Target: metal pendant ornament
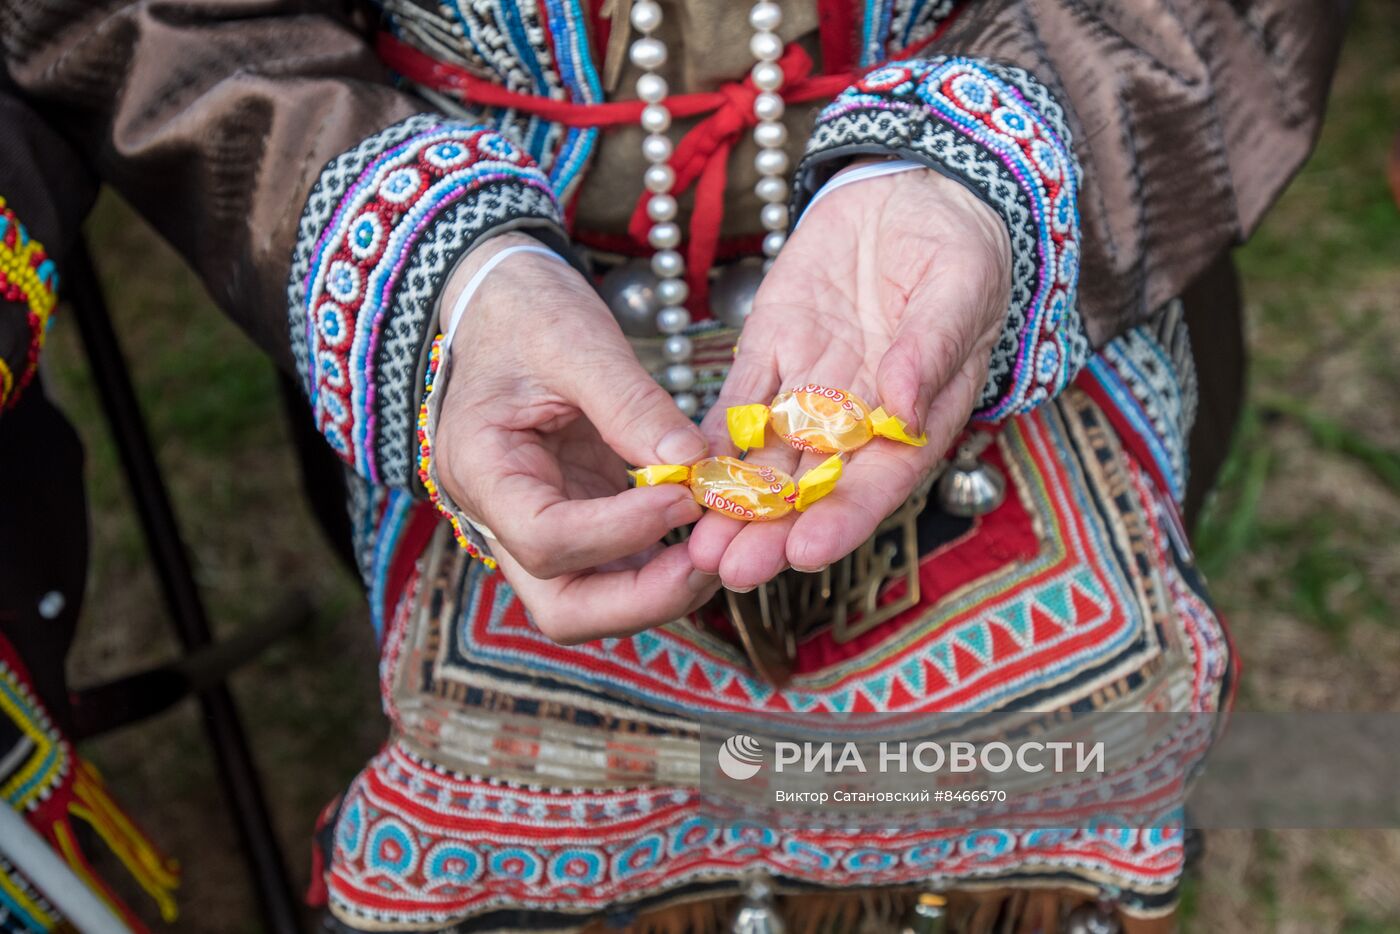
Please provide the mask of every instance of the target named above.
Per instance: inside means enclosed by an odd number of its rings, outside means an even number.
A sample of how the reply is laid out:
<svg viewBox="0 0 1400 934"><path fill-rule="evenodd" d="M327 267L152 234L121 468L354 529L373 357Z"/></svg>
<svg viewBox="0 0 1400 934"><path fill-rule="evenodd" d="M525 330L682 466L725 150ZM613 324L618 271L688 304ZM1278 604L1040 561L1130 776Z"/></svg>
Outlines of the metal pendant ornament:
<svg viewBox="0 0 1400 934"><path fill-rule="evenodd" d="M720 269L710 290L710 308L716 318L730 328L740 329L752 311L755 297L764 274L762 264L756 261L740 261L728 265Z"/></svg>
<svg viewBox="0 0 1400 934"><path fill-rule="evenodd" d="M604 275L598 287L600 295L609 307L625 335L636 338L653 338L658 336L657 314L662 306L657 291L659 281L646 260L633 259L616 266Z"/></svg>
<svg viewBox="0 0 1400 934"><path fill-rule="evenodd" d="M731 928L732 934L785 934L786 926L776 906L773 887L768 879L760 876L752 879L747 885L742 903L735 915Z"/></svg>
<svg viewBox="0 0 1400 934"><path fill-rule="evenodd" d="M993 439L990 434L978 433L960 444L953 458L937 482L937 493L940 505L949 514L965 518L971 518L987 514L1000 506L1005 497L1005 479L997 468L980 460L979 456Z"/></svg>
<svg viewBox="0 0 1400 934"><path fill-rule="evenodd" d="M1101 899L1095 903L1082 905L1071 911L1065 923L1066 934L1121 934L1121 927L1112 901Z"/></svg>

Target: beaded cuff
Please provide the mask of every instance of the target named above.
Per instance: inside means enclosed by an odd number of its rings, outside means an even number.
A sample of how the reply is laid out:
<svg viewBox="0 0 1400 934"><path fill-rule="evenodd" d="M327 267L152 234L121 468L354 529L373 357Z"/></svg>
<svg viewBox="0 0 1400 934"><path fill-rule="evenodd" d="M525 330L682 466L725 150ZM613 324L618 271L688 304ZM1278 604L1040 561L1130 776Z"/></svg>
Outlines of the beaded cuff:
<svg viewBox="0 0 1400 934"><path fill-rule="evenodd" d="M424 392L417 419L418 459L417 474L431 501L451 525L456 542L470 555L482 561L488 568L495 569L497 564L484 537L442 488L432 456L432 439L435 434L445 392L438 392L441 375L441 388L445 389L450 366L445 358L448 354L442 333L432 340Z"/></svg>
<svg viewBox="0 0 1400 934"><path fill-rule="evenodd" d="M1023 70L959 57L892 63L867 74L822 111L797 176L793 209L795 218L827 178L849 158L863 154L893 154L920 162L964 184L1003 216L1012 246L1011 296L1004 333L992 353L988 381L979 400L975 418L995 421L1028 411L1060 392L1086 363L1091 349L1075 302L1079 264L1078 168L1063 110L1045 87Z"/></svg>
<svg viewBox="0 0 1400 934"><path fill-rule="evenodd" d="M0 410L14 403L37 371L39 354L44 343L56 300L58 278L54 264L48 257L42 245L31 237L4 199L0 196L0 299L26 306L30 337L27 354L22 368L16 375L8 362L0 358Z"/></svg>
<svg viewBox="0 0 1400 934"><path fill-rule="evenodd" d="M431 115L418 115L386 129L328 163L303 210L289 278L288 295L292 351L310 400L317 426L340 456L367 480L397 487L412 485L415 408L440 286L459 258L484 237L514 226L543 226L557 231L562 220L547 179L520 148L492 129Z"/></svg>

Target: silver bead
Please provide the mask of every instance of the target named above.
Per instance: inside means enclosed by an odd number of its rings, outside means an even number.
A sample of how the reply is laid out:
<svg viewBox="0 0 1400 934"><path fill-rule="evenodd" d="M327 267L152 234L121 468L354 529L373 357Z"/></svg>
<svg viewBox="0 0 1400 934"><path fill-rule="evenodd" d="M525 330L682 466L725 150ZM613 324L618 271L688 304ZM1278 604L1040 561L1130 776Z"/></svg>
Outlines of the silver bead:
<svg viewBox="0 0 1400 934"><path fill-rule="evenodd" d="M670 335L681 333L690 325L691 318L689 313L683 306L671 306L660 309L655 318L656 327L661 333Z"/></svg>
<svg viewBox="0 0 1400 934"><path fill-rule="evenodd" d="M786 239L786 235L784 231L775 230L768 233L763 239L762 248L765 256L772 257L776 257L785 243Z"/></svg>
<svg viewBox="0 0 1400 934"><path fill-rule="evenodd" d="M660 279L680 277L684 272L684 260L680 253L673 249L661 249L651 257L651 269Z"/></svg>
<svg viewBox="0 0 1400 934"><path fill-rule="evenodd" d="M669 94L669 88L666 79L656 74L643 74L636 80L636 89L638 98L647 103L659 103Z"/></svg>
<svg viewBox="0 0 1400 934"><path fill-rule="evenodd" d="M753 34L750 40L750 51L753 56L762 61L775 61L783 55L783 42L777 35L771 32L760 31Z"/></svg>
<svg viewBox="0 0 1400 934"><path fill-rule="evenodd" d="M782 146L786 143L788 136L787 128L782 122L774 121L763 121L754 126L753 135L754 140L760 147L769 148L777 148Z"/></svg>
<svg viewBox="0 0 1400 934"><path fill-rule="evenodd" d="M757 171L762 175L782 175L789 169L789 157L783 149L762 149L755 155L754 164Z"/></svg>
<svg viewBox="0 0 1400 934"><path fill-rule="evenodd" d="M653 164L663 163L670 159L673 149L673 145L669 137L661 134L652 134L645 137L642 144L642 151L645 158Z"/></svg>
<svg viewBox="0 0 1400 934"><path fill-rule="evenodd" d="M747 884L744 897L730 925L731 934L786 934L786 925L775 901L773 888L765 877L756 877Z"/></svg>
<svg viewBox="0 0 1400 934"><path fill-rule="evenodd" d="M641 126L651 133L662 133L669 128L671 121L670 110L660 103L653 103L644 107L640 118Z"/></svg>
<svg viewBox="0 0 1400 934"><path fill-rule="evenodd" d="M648 191L658 194L663 194L669 192L673 186L675 178L674 171L669 165L661 164L653 164L647 168L644 174L644 184Z"/></svg>
<svg viewBox="0 0 1400 934"><path fill-rule="evenodd" d="M689 288L684 279L676 278L661 279L657 286L657 297L661 305L682 305L689 296Z"/></svg>
<svg viewBox="0 0 1400 934"><path fill-rule="evenodd" d="M693 354L693 343L690 338L682 334L675 334L666 338L662 347L663 358L669 362L679 363L689 360Z"/></svg>
<svg viewBox="0 0 1400 934"><path fill-rule="evenodd" d="M769 203L762 207L760 213L760 220L765 229L774 231L786 230L788 223L788 206L783 203Z"/></svg>
<svg viewBox="0 0 1400 934"><path fill-rule="evenodd" d="M599 293L612 312L623 332L632 337L653 337L658 334L657 315L663 305L657 294L658 280L645 259L634 259L615 267L604 276L598 286Z"/></svg>
<svg viewBox="0 0 1400 934"><path fill-rule="evenodd" d="M775 31L782 22L782 11L779 5L769 0L763 0L754 4L749 13L749 23L753 29L761 31Z"/></svg>
<svg viewBox="0 0 1400 934"><path fill-rule="evenodd" d="M1121 928L1111 906L1100 903L1095 905L1082 905L1073 910L1066 919L1064 930L1069 934L1119 934Z"/></svg>
<svg viewBox="0 0 1400 934"><path fill-rule="evenodd" d="M755 194L762 200L766 202L786 202L788 195L788 184L782 176L764 176L755 185Z"/></svg>
<svg viewBox="0 0 1400 934"><path fill-rule="evenodd" d="M659 40L651 37L644 37L633 41L629 51L629 56L632 63L639 68L650 71L654 70L664 65L667 59L667 50L665 44Z"/></svg>
<svg viewBox="0 0 1400 934"><path fill-rule="evenodd" d="M710 308L715 317L729 327L739 329L752 311L755 297L763 277L763 270L757 262L746 261L730 264L721 268L710 290L709 297Z"/></svg>
<svg viewBox="0 0 1400 934"><path fill-rule="evenodd" d="M761 91L776 91L782 86L784 77L781 67L774 62L757 62L751 70L751 77L756 87Z"/></svg>
<svg viewBox="0 0 1400 934"><path fill-rule="evenodd" d="M680 228L674 223L667 222L655 224L648 233L648 239L651 246L656 249L673 249L680 244L681 236Z"/></svg>
<svg viewBox="0 0 1400 934"><path fill-rule="evenodd" d="M782 117L785 107L783 99L775 93L765 92L756 96L754 107L754 114L761 120L777 120Z"/></svg>
<svg viewBox="0 0 1400 934"><path fill-rule="evenodd" d="M980 460L972 447L966 443L959 447L952 461L937 482L937 494L944 511L957 517L976 517L990 512L1001 504L1005 495L1005 479L997 468Z"/></svg>
<svg viewBox="0 0 1400 934"><path fill-rule="evenodd" d="M672 393L688 391L694 387L696 380L696 375L693 369L685 364L678 363L668 366L661 374L661 385Z"/></svg>
<svg viewBox="0 0 1400 934"><path fill-rule="evenodd" d="M697 398L693 393L687 392L674 394L674 399L675 403L681 412L688 417L693 418L699 412L699 402Z"/></svg>
<svg viewBox="0 0 1400 934"><path fill-rule="evenodd" d="M662 20L662 8L653 0L635 0L631 8L630 15L631 23L635 28L644 33L649 33L655 30L660 24Z"/></svg>
<svg viewBox="0 0 1400 934"><path fill-rule="evenodd" d="M647 207L648 216L652 221L659 222L672 220L677 216L678 206L676 199L668 194L655 194L648 200Z"/></svg>
<svg viewBox="0 0 1400 934"><path fill-rule="evenodd" d="M62 613L66 606L66 599L63 593L56 590L52 590L45 593L38 602L37 607L40 617L46 620L54 620Z"/></svg>

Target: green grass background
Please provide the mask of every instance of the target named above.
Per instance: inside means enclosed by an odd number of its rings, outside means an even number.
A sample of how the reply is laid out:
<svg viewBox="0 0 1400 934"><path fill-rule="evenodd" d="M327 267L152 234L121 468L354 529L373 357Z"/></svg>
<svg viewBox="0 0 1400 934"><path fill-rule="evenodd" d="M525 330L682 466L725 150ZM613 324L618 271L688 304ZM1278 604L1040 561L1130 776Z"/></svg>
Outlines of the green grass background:
<svg viewBox="0 0 1400 934"><path fill-rule="evenodd" d="M1217 493L1196 532L1197 551L1246 664L1239 703L1252 709L1400 710L1400 217L1385 182L1385 159L1400 124L1400 3L1366 0L1356 11L1318 152L1240 254L1252 352L1248 410ZM253 347L217 313L171 251L111 196L104 196L88 230L218 631L232 633L273 611L293 587L309 593L319 609L315 627L276 648L234 679L298 886L307 882L308 833L318 809L349 780L386 735L377 700L375 653L359 588L330 556L302 502L270 368ZM1400 932L1400 831L1211 833L1205 859L1189 884L1181 921L1185 931ZM181 931L256 932L249 891L191 704L87 746L121 797L186 868ZM71 326L60 315L46 359L48 380L87 440L94 558L82 632L69 666L77 684L166 660L175 652L140 536Z"/></svg>

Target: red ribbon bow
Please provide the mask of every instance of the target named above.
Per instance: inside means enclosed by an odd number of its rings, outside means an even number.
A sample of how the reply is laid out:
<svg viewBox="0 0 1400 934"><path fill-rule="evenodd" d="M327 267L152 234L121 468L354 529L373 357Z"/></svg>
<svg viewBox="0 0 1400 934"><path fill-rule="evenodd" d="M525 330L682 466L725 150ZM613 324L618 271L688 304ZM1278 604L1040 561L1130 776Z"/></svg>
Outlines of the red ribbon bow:
<svg viewBox="0 0 1400 934"><path fill-rule="evenodd" d="M695 194L687 245L687 277L694 306L705 310L708 291L708 273L714 261L722 223L729 157L742 132L758 124L753 105L760 92L751 78L725 84L716 93L722 99L713 112L687 132L676 147L670 163L675 172L674 194L680 195L694 186ZM780 93L786 103L801 103L834 97L850 83L853 77L845 74L812 76L813 62L804 49L790 44L778 63L784 73L784 84ZM645 245L651 223L646 211L651 194L644 191L632 216L628 232L634 240Z"/></svg>
<svg viewBox="0 0 1400 934"><path fill-rule="evenodd" d="M707 308L708 274L715 257L720 234L729 157L742 132L758 123L752 108L759 92L750 78L725 84L715 91L668 96L665 104L676 119L708 114L678 142L670 162L676 176L673 194L679 196L694 186L695 197L686 246L690 306L701 313ZM577 127L606 127L639 122L643 101L580 103L513 91L474 75L459 66L436 59L384 32L376 44L382 63L415 83L459 97L464 103L516 109L550 121ZM778 92L787 104L796 104L834 97L853 81L849 73L812 76L813 61L803 48L791 44L778 63L784 74L784 87ZM629 225L629 237L645 248L651 223L646 211L651 194L643 189Z"/></svg>

